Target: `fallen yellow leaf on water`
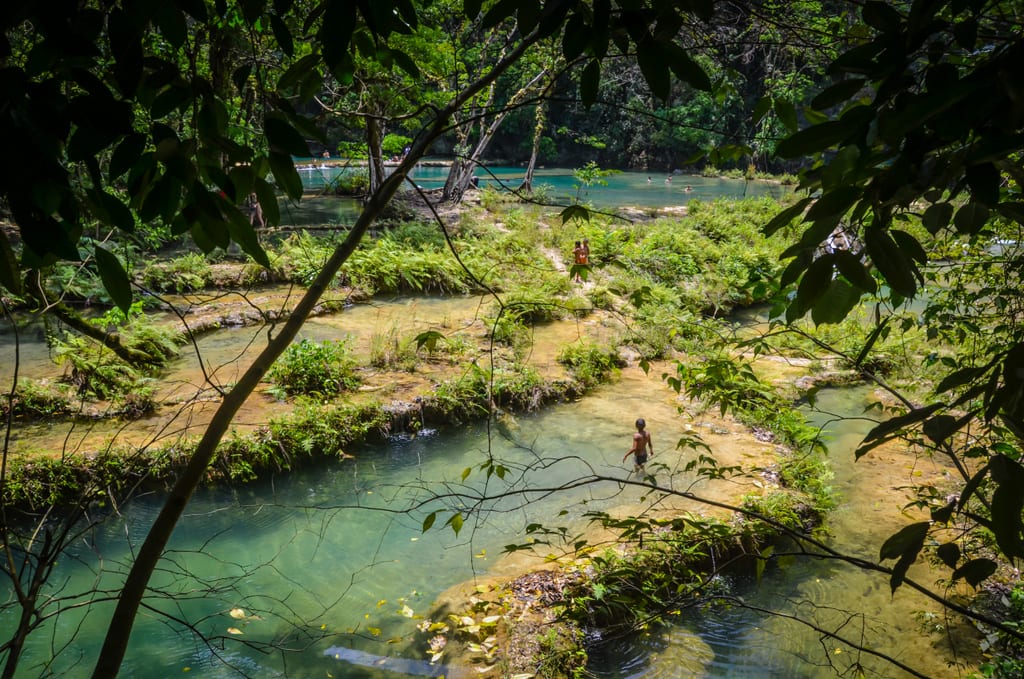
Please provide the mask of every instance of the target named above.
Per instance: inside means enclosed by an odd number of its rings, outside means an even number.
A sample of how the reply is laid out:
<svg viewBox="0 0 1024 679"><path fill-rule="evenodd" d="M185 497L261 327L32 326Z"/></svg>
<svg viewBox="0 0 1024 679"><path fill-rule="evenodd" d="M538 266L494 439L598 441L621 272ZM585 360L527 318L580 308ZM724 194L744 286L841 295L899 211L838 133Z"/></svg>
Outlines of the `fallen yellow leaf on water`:
<svg viewBox="0 0 1024 679"><path fill-rule="evenodd" d="M236 635L241 635L244 633L239 629L234 627L230 627L226 629L228 633Z"/></svg>

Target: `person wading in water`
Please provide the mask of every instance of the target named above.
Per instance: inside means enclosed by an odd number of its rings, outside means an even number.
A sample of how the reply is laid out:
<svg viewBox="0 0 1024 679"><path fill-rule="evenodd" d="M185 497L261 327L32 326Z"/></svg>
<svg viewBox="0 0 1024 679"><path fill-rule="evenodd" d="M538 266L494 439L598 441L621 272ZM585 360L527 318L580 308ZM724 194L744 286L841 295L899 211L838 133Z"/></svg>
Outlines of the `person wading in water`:
<svg viewBox="0 0 1024 679"><path fill-rule="evenodd" d="M649 457L653 457L653 447L650 433L645 430L646 424L644 418L638 418L635 423L637 431L633 436L632 447L623 458L623 463L631 454L635 456L634 463L634 473L641 473L646 474L645 465Z"/></svg>

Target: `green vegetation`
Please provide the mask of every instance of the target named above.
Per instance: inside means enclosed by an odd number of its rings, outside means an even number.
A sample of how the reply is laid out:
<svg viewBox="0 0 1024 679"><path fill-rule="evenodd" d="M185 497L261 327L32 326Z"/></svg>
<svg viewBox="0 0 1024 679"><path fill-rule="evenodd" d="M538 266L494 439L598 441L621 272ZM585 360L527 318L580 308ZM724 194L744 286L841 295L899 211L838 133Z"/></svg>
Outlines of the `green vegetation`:
<svg viewBox="0 0 1024 679"><path fill-rule="evenodd" d="M584 645L583 631L579 629L562 624L548 627L538 638L537 675L554 679L564 677L568 679L581 679L587 676L586 667L588 657Z"/></svg>
<svg viewBox="0 0 1024 679"><path fill-rule="evenodd" d="M560 350L557 361L568 368L571 374L587 389L607 381L616 374L618 368L624 367L624 361L611 349L590 342L582 341L567 345Z"/></svg>
<svg viewBox="0 0 1024 679"><path fill-rule="evenodd" d="M140 276L142 285L149 289L161 292L172 292L179 293L202 290L210 285L212 277L212 268L206 257L202 253L190 252L164 262L151 262L141 269Z"/></svg>
<svg viewBox="0 0 1024 679"><path fill-rule="evenodd" d="M1007 679L1024 675L1024 646L1019 639L997 630L989 633L985 641L985 649L991 653L992 659L982 664L977 674L970 676L997 679ZM988 597L993 600L992 605L1000 609L1000 617L1015 629L1019 629L1024 623L1024 587L1019 582L1007 587L1000 586L987 593Z"/></svg>
<svg viewBox="0 0 1024 679"><path fill-rule="evenodd" d="M128 487L140 484L146 488L165 488L185 465L194 450L195 441L185 440L170 445L143 450L115 446L100 454L81 453L58 456L42 454L17 456L11 459L1 499L7 507L36 511L50 506L67 507L84 496L101 507ZM208 472L207 482L250 481L266 474L292 469L307 461L327 457L346 457L349 447L386 432L389 424L386 413L378 404L356 405L325 405L304 399L291 415L269 421L266 426L244 433L233 431L218 449L218 456Z"/></svg>
<svg viewBox="0 0 1024 679"><path fill-rule="evenodd" d="M325 188L325 192L349 196L358 196L365 195L370 187L368 174L362 167L356 167L339 173L332 179L330 184ZM346 158L359 158L352 151L348 151ZM365 154L360 145L352 145L359 147L359 151Z"/></svg>
<svg viewBox="0 0 1024 679"><path fill-rule="evenodd" d="M9 413L18 418L34 419L66 417L73 412L73 399L72 386L65 384L54 384L31 380L22 379L18 383L11 398L0 401L0 412L5 415Z"/></svg>
<svg viewBox="0 0 1024 679"><path fill-rule="evenodd" d="M284 354L271 368L268 375L274 386L274 392L281 396L307 395L325 397L331 397L344 391L358 388L360 379L356 369L358 364L351 353L351 339L316 342L304 339L288 347Z"/></svg>
<svg viewBox="0 0 1024 679"><path fill-rule="evenodd" d="M415 338L411 337L403 338L399 336L397 327L393 326L384 331L372 335L370 339L370 364L376 368L387 369L398 369L413 372L418 361Z"/></svg>
<svg viewBox="0 0 1024 679"><path fill-rule="evenodd" d="M739 522L734 525L692 516L684 516L671 519L615 519L603 513L592 513L591 519L603 526L617 531L634 546L623 552L611 550L590 554L586 568L590 574L570 587L563 601L566 616L585 627L623 631L651 628L670 621L684 610L710 601L725 584L718 576L725 573L752 573L756 571L768 539L764 530L749 522Z"/></svg>

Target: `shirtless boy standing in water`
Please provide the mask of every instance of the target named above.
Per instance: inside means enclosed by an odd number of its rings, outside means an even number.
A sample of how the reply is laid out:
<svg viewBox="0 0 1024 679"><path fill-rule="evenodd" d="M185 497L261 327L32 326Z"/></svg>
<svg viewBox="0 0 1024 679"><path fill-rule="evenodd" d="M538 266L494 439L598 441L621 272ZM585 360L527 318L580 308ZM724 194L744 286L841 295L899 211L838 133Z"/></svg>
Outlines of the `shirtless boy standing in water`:
<svg viewBox="0 0 1024 679"><path fill-rule="evenodd" d="M645 465L649 457L653 457L653 447L650 433L645 430L646 424L644 418L638 418L635 423L637 431L633 436L632 447L623 458L623 463L631 454L635 455L634 464L634 473L646 473Z"/></svg>

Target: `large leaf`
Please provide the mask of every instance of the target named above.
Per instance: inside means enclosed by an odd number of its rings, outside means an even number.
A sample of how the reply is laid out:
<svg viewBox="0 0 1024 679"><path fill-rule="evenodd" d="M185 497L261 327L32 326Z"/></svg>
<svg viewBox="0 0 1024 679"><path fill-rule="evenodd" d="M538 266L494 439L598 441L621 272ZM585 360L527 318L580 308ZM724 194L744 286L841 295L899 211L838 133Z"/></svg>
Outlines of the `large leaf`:
<svg viewBox="0 0 1024 679"><path fill-rule="evenodd" d="M689 55L685 50L673 43L668 43L663 52L668 61L669 68L678 79L687 83L698 90L708 92L712 91L712 83L704 69L695 61Z"/></svg>
<svg viewBox="0 0 1024 679"><path fill-rule="evenodd" d="M961 578L965 579L970 585L976 588L983 581L995 573L997 565L994 561L984 558L978 558L970 561L954 571L953 576L954 582Z"/></svg>
<svg viewBox="0 0 1024 679"><path fill-rule="evenodd" d="M965 171L965 178L971 190L973 201L988 206L995 206L999 201L1001 177L994 164L990 163L968 166Z"/></svg>
<svg viewBox="0 0 1024 679"><path fill-rule="evenodd" d="M490 8L484 16L481 22L482 28L486 29L495 27L503 21L512 17L523 3L519 0L500 0ZM533 2L535 5L535 0L527 0L527 2Z"/></svg>
<svg viewBox="0 0 1024 679"><path fill-rule="evenodd" d="M464 521L461 513L455 513L446 523L451 526L455 534L458 535L461 530Z"/></svg>
<svg viewBox="0 0 1024 679"><path fill-rule="evenodd" d="M825 294L833 277L833 258L829 255L819 257L813 261L803 276L797 290L797 300L803 308L810 309L821 296Z"/></svg>
<svg viewBox="0 0 1024 679"><path fill-rule="evenodd" d="M133 96L137 90L142 77L143 63L143 54L141 36L133 21L129 20L124 11L115 8L108 16L108 30L110 42L110 50L115 59L114 75L119 89L124 96Z"/></svg>
<svg viewBox="0 0 1024 679"><path fill-rule="evenodd" d="M590 212L584 205L571 205L563 209L560 214L563 225L571 220L576 220L580 222L588 222L590 218Z"/></svg>
<svg viewBox="0 0 1024 679"><path fill-rule="evenodd" d="M1020 202L1002 202L996 208L1003 216L1020 224L1024 225L1024 203Z"/></svg>
<svg viewBox="0 0 1024 679"><path fill-rule="evenodd" d="M580 56L590 43L590 28L584 20L579 14L574 14L565 25L565 29L562 33L562 52L565 56L565 60L569 61Z"/></svg>
<svg viewBox="0 0 1024 679"><path fill-rule="evenodd" d="M349 45L357 22L356 3L336 1L327 3L320 30L319 36L322 47L324 62L332 72L338 74L343 64L347 61ZM298 71L306 71L318 62L317 55L311 54L299 61L282 76L282 82L291 82L292 78L298 77Z"/></svg>
<svg viewBox="0 0 1024 679"><path fill-rule="evenodd" d="M300 157L310 156L309 146L300 133L284 118L277 116L268 116L264 122L264 132L272 150Z"/></svg>
<svg viewBox="0 0 1024 679"><path fill-rule="evenodd" d="M925 211L922 217L922 224L930 233L934 235L948 226L953 215L954 209L950 203L946 202L931 204Z"/></svg>
<svg viewBox="0 0 1024 679"><path fill-rule="evenodd" d="M791 132L796 132L798 128L798 119L796 110L792 102L787 99L782 98L778 98L773 101L773 106L777 116L784 126Z"/></svg>
<svg viewBox="0 0 1024 679"><path fill-rule="evenodd" d="M419 69L415 62L409 55L402 51L393 49L391 55L397 65L407 74L413 79L417 80L421 78L421 74Z"/></svg>
<svg viewBox="0 0 1024 679"><path fill-rule="evenodd" d="M866 86L867 81L863 79L845 79L827 88L814 97L811 103L812 107L820 111L822 111L838 104L846 101L862 90Z"/></svg>
<svg viewBox="0 0 1024 679"><path fill-rule="evenodd" d="M238 210L232 207L227 213L227 227L232 239L261 266L269 268L270 262L258 238L253 224Z"/></svg>
<svg viewBox="0 0 1024 679"><path fill-rule="evenodd" d="M169 222L177 211L181 198L181 184L176 179L166 174L153 183L139 211L139 219L144 223L152 221L159 216Z"/></svg>
<svg viewBox="0 0 1024 679"><path fill-rule="evenodd" d="M955 227L958 232L966 235L972 235L976 234L984 227L988 220L989 216L989 210L985 205L975 202L969 202L958 209L953 221Z"/></svg>
<svg viewBox="0 0 1024 679"><path fill-rule="evenodd" d="M846 250L837 250L834 254L836 268L845 279L861 290L870 293L876 292L877 285L861 258Z"/></svg>
<svg viewBox="0 0 1024 679"><path fill-rule="evenodd" d="M670 90L669 68L664 53L659 44L651 40L649 40L637 45L637 62L648 86L655 97L662 100L667 100Z"/></svg>
<svg viewBox="0 0 1024 679"><path fill-rule="evenodd" d="M780 229L790 224L797 216L802 214L808 203L813 199L808 196L780 212L774 217L762 228L762 232L767 236L771 236Z"/></svg>
<svg viewBox="0 0 1024 679"><path fill-rule="evenodd" d="M783 158L796 158L811 155L825 150L852 135L856 131L857 126L845 121L830 121L801 130L781 141L776 148L777 154Z"/></svg>
<svg viewBox="0 0 1024 679"><path fill-rule="evenodd" d="M187 36L187 23L183 12L170 2L152 2L153 16L163 36L172 47L179 48L184 44Z"/></svg>
<svg viewBox="0 0 1024 679"><path fill-rule="evenodd" d="M103 208L111 223L118 228L127 233L132 233L135 229L135 223L133 215L127 206L114 196L101 191L99 197Z"/></svg>
<svg viewBox="0 0 1024 679"><path fill-rule="evenodd" d="M596 101L599 89L600 79L600 61L596 59L592 59L583 70L580 76L580 95L583 106L588 108L592 106Z"/></svg>
<svg viewBox="0 0 1024 679"><path fill-rule="evenodd" d="M927 520L906 526L896 533L892 535L885 541L880 549L879 560L897 559L910 554L916 556L923 545L930 524Z"/></svg>
<svg viewBox="0 0 1024 679"><path fill-rule="evenodd" d="M961 368L943 378L935 389L935 393L942 393L971 382L982 376L991 368L991 364L986 366Z"/></svg>
<svg viewBox="0 0 1024 679"><path fill-rule="evenodd" d="M1024 486L1024 468L1017 462L1003 455L994 455L990 462L991 477L998 485L992 496L991 505L991 529L1003 554L1010 559L1024 557L1024 524L1022 524L1022 512L1024 512L1024 495L1021 491Z"/></svg>
<svg viewBox="0 0 1024 679"><path fill-rule="evenodd" d="M955 416L945 414L932 417L925 421L921 427L926 436L934 442L940 443L946 440L959 429L959 421Z"/></svg>
<svg viewBox="0 0 1024 679"><path fill-rule="evenodd" d="M290 156L282 153L272 152L269 155L269 163L273 174L278 185L288 197L294 200L301 200L303 189L301 179Z"/></svg>
<svg viewBox="0 0 1024 679"><path fill-rule="evenodd" d="M844 320L851 310L860 302L861 292L844 281L839 279L833 279L826 291L813 306L811 313L812 320L817 325L829 323L838 323Z"/></svg>
<svg viewBox="0 0 1024 679"><path fill-rule="evenodd" d="M960 556L960 550L957 544L951 542L940 545L936 550L936 554L945 565L951 569L955 568Z"/></svg>
<svg viewBox="0 0 1024 679"><path fill-rule="evenodd" d="M118 258L101 246L97 245L94 252L98 272L105 289L110 295L116 306L125 314L129 312L132 301L131 283L125 271Z"/></svg>
<svg viewBox="0 0 1024 679"><path fill-rule="evenodd" d="M77 261L81 258L76 245L77 238L73 238L66 225L48 217L40 219L33 219L29 216L25 216L18 219L21 235L26 246L44 262L49 254L71 261Z"/></svg>
<svg viewBox="0 0 1024 679"><path fill-rule="evenodd" d="M812 204L804 217L804 221L814 221L826 217L844 214L862 195L862 190L856 186L842 186L825 193Z"/></svg>
<svg viewBox="0 0 1024 679"><path fill-rule="evenodd" d="M131 168L139 159L142 155L146 144L146 137L141 134L133 134L123 138L114 151L108 167L108 180L113 181L118 178Z"/></svg>
<svg viewBox="0 0 1024 679"><path fill-rule="evenodd" d="M866 24L875 28L882 32L894 32L899 28L902 21L901 15L891 6L887 3L876 0L869 0L863 4L862 15Z"/></svg>
<svg viewBox="0 0 1024 679"><path fill-rule="evenodd" d="M751 116L752 123L756 124L760 122L764 117L772 108L773 102L771 98L767 96L764 96L756 103L752 111Z"/></svg>
<svg viewBox="0 0 1024 679"><path fill-rule="evenodd" d="M902 252L906 253L913 260L921 264L926 264L928 260L926 252L917 239L909 233L896 229L891 229L890 235L900 248Z"/></svg>
<svg viewBox="0 0 1024 679"><path fill-rule="evenodd" d="M906 298L912 298L918 290L915 277L916 268L886 230L879 228L867 228L864 233L865 246L872 261L888 284L894 291Z"/></svg>
<svg viewBox="0 0 1024 679"><path fill-rule="evenodd" d="M892 570L890 578L890 586L893 593L901 585L910 566L915 560L923 545L931 522L925 521L909 525L887 539L880 549L880 561L892 558L898 559Z"/></svg>

